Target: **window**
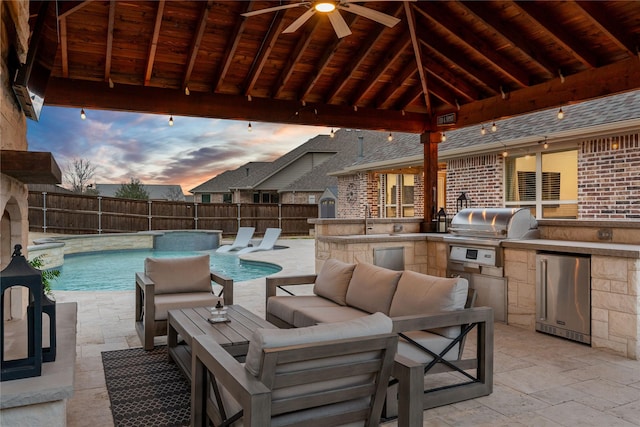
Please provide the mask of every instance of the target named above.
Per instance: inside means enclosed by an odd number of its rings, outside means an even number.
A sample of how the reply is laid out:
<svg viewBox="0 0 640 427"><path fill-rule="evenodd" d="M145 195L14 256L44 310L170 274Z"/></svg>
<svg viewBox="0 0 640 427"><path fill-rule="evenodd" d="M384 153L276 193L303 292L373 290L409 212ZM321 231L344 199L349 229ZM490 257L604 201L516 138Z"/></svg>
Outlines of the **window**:
<svg viewBox="0 0 640 427"><path fill-rule="evenodd" d="M538 153L534 155L507 158L505 164L505 206L510 207L529 207L537 218L577 218L577 195L578 191L577 164L578 154L576 150L551 153Z"/></svg>
<svg viewBox="0 0 640 427"><path fill-rule="evenodd" d="M201 198L201 202L204 203L211 203L211 195L209 194L202 194Z"/></svg>
<svg viewBox="0 0 640 427"><path fill-rule="evenodd" d="M223 203L232 203L232 194L230 193L227 193L223 194Z"/></svg>
<svg viewBox="0 0 640 427"><path fill-rule="evenodd" d="M415 175L411 174L381 174L380 177L382 183L381 187L384 191L383 199L384 203L384 216L388 218L397 217L411 217L415 216L414 201Z"/></svg>

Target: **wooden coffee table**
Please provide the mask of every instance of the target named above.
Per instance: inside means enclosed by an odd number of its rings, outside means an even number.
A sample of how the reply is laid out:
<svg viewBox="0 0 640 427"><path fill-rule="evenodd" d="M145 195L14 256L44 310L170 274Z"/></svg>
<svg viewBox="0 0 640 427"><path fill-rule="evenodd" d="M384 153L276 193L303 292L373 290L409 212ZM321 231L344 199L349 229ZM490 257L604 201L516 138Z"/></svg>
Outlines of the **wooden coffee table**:
<svg viewBox="0 0 640 427"><path fill-rule="evenodd" d="M168 331L167 338L169 359L175 361L190 381L191 379L191 350L192 340L194 336L205 334L211 336L234 357L241 357L247 354L249 342L253 332L258 328L277 328L275 326L238 305L228 305L227 310L229 322L221 323L211 323L207 320L211 315L208 307L169 310L168 315Z"/></svg>

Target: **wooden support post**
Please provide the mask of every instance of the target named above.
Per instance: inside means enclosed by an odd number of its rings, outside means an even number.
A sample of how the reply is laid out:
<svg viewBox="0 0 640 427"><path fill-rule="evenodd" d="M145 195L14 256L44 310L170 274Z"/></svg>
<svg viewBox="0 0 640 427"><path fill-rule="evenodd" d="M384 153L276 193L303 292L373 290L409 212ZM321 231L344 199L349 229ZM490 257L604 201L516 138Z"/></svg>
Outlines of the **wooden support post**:
<svg viewBox="0 0 640 427"><path fill-rule="evenodd" d="M437 195L438 153L438 144L440 141L440 132L426 132L420 135L420 141L423 145L424 159L423 165L424 171L424 221L421 226L421 232L430 232L435 231L433 220L436 214Z"/></svg>

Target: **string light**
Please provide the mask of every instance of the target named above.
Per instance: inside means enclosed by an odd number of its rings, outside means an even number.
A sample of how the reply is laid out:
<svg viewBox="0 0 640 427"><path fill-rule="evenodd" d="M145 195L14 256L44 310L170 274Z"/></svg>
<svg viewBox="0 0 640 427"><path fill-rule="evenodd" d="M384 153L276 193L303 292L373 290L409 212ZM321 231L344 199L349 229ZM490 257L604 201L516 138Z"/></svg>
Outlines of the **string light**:
<svg viewBox="0 0 640 427"><path fill-rule="evenodd" d="M446 140L446 136L444 132L442 132L441 135L441 142L445 142Z"/></svg>
<svg viewBox="0 0 640 427"><path fill-rule="evenodd" d="M486 133L486 129L484 125L483 124L480 131L481 135L485 135Z"/></svg>
<svg viewBox="0 0 640 427"><path fill-rule="evenodd" d="M112 79L109 76L108 80L109 88L113 89L115 85Z"/></svg>
<svg viewBox="0 0 640 427"><path fill-rule="evenodd" d="M84 120L86 119L86 115L84 110L82 107L80 114L81 119Z"/></svg>
<svg viewBox="0 0 640 427"><path fill-rule="evenodd" d="M617 150L619 146L617 141L613 141L612 144L612 146L611 146L613 150Z"/></svg>
<svg viewBox="0 0 640 427"><path fill-rule="evenodd" d="M332 127L330 134L330 138L334 138L335 137L335 133L333 128Z"/></svg>
<svg viewBox="0 0 640 427"><path fill-rule="evenodd" d="M393 137L392 133L389 133L388 137L387 138L389 142L392 142L393 141Z"/></svg>
<svg viewBox="0 0 640 427"><path fill-rule="evenodd" d="M506 145L505 148L502 154L502 155L505 159L508 155L508 153L506 149Z"/></svg>
<svg viewBox="0 0 640 427"><path fill-rule="evenodd" d="M172 116L171 115L168 121L169 126L173 126L174 125L174 121Z"/></svg>
<svg viewBox="0 0 640 427"><path fill-rule="evenodd" d="M491 127L491 131L494 132L498 131L497 130L497 126L495 122L494 122Z"/></svg>
<svg viewBox="0 0 640 427"><path fill-rule="evenodd" d="M547 149L549 145L548 142L545 141L543 145L544 149Z"/></svg>
<svg viewBox="0 0 640 427"><path fill-rule="evenodd" d="M250 122L249 121L248 126L247 128L248 132L252 132L252 126Z"/></svg>
<svg viewBox="0 0 640 427"><path fill-rule="evenodd" d="M189 96L190 95L190 91L188 87L189 86L185 86L185 95Z"/></svg>
<svg viewBox="0 0 640 427"><path fill-rule="evenodd" d="M560 120L562 120L564 117L564 113L562 109L563 108L560 108L557 114L557 118Z"/></svg>

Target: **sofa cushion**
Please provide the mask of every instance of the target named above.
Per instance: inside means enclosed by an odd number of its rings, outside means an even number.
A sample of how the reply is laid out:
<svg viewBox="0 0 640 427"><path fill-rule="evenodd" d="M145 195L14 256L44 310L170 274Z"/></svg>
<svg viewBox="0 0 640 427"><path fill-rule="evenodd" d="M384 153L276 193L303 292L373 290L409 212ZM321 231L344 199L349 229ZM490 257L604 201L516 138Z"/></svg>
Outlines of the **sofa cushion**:
<svg viewBox="0 0 640 427"><path fill-rule="evenodd" d="M145 259L145 273L155 284L155 294L179 293L188 292L212 292L210 273L210 265L209 254L196 256L172 258L154 258L150 257Z"/></svg>
<svg viewBox="0 0 640 427"><path fill-rule="evenodd" d="M190 293L163 294L156 295L154 299L155 311L154 317L156 321L167 319L168 310L188 308L202 307L204 306L211 307L215 306L218 301L222 302L222 298L216 296L210 292L194 292Z"/></svg>
<svg viewBox="0 0 640 427"><path fill-rule="evenodd" d="M312 326L321 323L341 322L342 321L350 320L369 315L370 314L352 307L335 305L332 307L300 307L295 310L293 316L293 321L292 325L297 328Z"/></svg>
<svg viewBox="0 0 640 427"><path fill-rule="evenodd" d="M392 320L382 313L376 313L371 315L363 316L350 321L329 323L308 327L289 329L268 329L260 328L253 332L246 358L245 367L253 376L258 376L262 363L262 349L273 348L351 338L387 333L392 332Z"/></svg>
<svg viewBox="0 0 640 427"><path fill-rule="evenodd" d="M366 263L358 263L355 268L346 295L346 302L348 305L370 313L381 312L388 315L392 298L396 290L397 284L402 272L392 270Z"/></svg>
<svg viewBox="0 0 640 427"><path fill-rule="evenodd" d="M307 307L325 307L323 308L341 307L334 302L322 297L314 295L298 295L294 296L271 296L267 301L267 312L277 317L290 325L294 325L294 314L296 310Z"/></svg>
<svg viewBox="0 0 640 427"><path fill-rule="evenodd" d="M397 288L392 300L389 315L395 317L464 309L468 291L468 280L461 278L445 278L432 276L410 271L404 271L398 283ZM460 327L439 328L431 331L449 338L454 338L460 334Z"/></svg>
<svg viewBox="0 0 640 427"><path fill-rule="evenodd" d="M324 263L316 279L313 290L315 294L326 298L342 306L346 305L346 295L350 280L351 280L353 271L356 265L344 262L334 259L327 259Z"/></svg>
<svg viewBox="0 0 640 427"><path fill-rule="evenodd" d="M439 355L453 340L435 333L424 331L410 331L402 333L407 337L433 352ZM424 364L428 363L433 360L432 356L414 345L403 338L399 338L397 354L404 356L414 361ZM459 342L447 352L444 357L445 360L458 360Z"/></svg>

